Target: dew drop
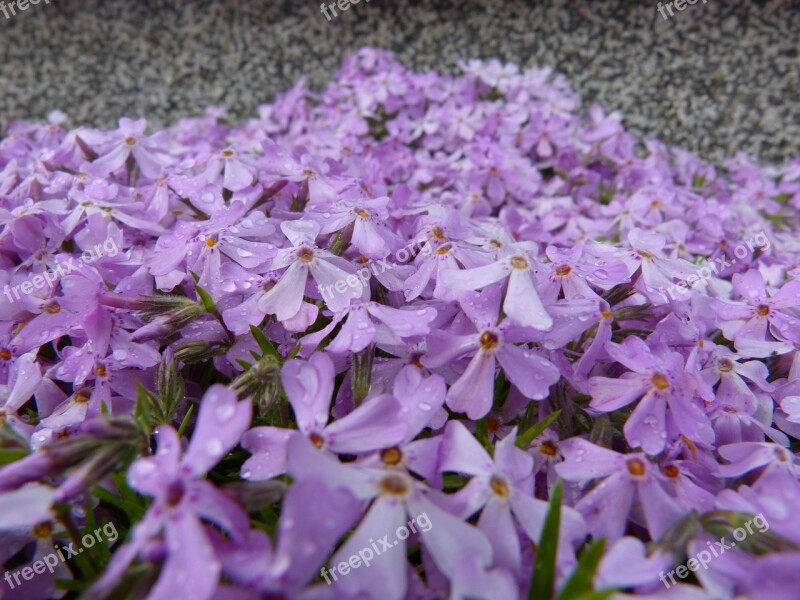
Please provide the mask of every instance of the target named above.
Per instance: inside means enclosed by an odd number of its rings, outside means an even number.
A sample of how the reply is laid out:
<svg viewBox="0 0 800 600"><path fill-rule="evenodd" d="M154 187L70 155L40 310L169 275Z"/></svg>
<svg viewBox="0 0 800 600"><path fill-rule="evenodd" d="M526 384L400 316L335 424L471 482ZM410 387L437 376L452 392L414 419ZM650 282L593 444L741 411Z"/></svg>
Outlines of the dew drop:
<svg viewBox="0 0 800 600"><path fill-rule="evenodd" d="M218 439L212 439L207 442L205 447L208 453L213 456L217 456L223 453L223 446L222 442Z"/></svg>
<svg viewBox="0 0 800 600"><path fill-rule="evenodd" d="M235 413L235 408L233 404L227 403L217 407L215 412L216 416L220 421L225 422L229 420Z"/></svg>

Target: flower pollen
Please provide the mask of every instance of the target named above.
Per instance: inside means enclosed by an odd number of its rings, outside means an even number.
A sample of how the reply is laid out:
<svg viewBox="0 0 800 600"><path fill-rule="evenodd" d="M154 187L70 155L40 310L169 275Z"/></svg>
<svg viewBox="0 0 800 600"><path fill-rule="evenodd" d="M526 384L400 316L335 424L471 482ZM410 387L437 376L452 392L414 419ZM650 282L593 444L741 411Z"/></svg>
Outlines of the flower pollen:
<svg viewBox="0 0 800 600"><path fill-rule="evenodd" d="M652 376L651 381L654 387L659 391L665 391L670 388L670 384L667 376L662 373L657 373Z"/></svg>

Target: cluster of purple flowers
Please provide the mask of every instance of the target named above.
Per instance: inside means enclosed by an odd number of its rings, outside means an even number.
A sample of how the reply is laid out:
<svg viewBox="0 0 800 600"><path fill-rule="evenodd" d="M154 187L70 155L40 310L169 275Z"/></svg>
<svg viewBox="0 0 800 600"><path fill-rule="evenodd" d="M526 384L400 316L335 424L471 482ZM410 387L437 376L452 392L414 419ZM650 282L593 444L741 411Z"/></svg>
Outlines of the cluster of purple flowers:
<svg viewBox="0 0 800 600"><path fill-rule="evenodd" d="M782 168L763 168L741 155L719 168L653 140L640 147L615 115L582 104L566 82L546 68L525 71L493 61L465 63L460 77L410 71L385 51L365 49L347 58L334 83L319 93L300 83L243 124L230 125L219 108L148 135L145 120L121 119L117 130L65 129L59 113L47 124L13 123L0 142L0 286L12 288L46 272L48 284L25 294L0 294L0 553L7 568L32 564L56 544L108 520L117 523L121 539L55 574L44 573L0 597L49 598L74 589L91 597L369 599L518 599L543 588L551 598L756 598L793 599L800 569L800 522L791 516L800 499L795 452L800 436L800 159ZM667 588L663 575L756 514L771 526ZM361 568L339 567L422 513L431 521ZM756 234L770 242L733 258L731 248ZM119 250L80 264L81 253L105 245ZM728 257L709 277L696 277L698 264ZM681 295L662 293L677 281L691 283ZM320 570L338 566L335 582Z"/></svg>

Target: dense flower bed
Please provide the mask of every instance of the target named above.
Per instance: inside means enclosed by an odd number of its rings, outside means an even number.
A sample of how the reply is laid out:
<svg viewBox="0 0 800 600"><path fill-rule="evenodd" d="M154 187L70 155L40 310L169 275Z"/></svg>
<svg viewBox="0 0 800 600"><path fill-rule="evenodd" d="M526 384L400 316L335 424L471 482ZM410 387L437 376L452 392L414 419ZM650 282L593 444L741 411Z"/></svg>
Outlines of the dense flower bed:
<svg viewBox="0 0 800 600"><path fill-rule="evenodd" d="M793 450L800 435L800 225L800 160L782 168L764 168L741 156L719 168L653 140L640 149L615 115L582 104L566 82L546 69L524 71L495 61L466 63L460 77L408 71L387 52L365 49L347 59L334 83L318 94L300 83L243 125L230 125L219 108L150 135L143 120L121 119L117 130L64 129L60 113L47 124L14 123L0 142L0 422L0 546L6 571L0 598L45 598L83 591L87 597L214 598L597 598L630 594L656 598L797 598L800 484ZM71 546L74 553L50 567L49 556Z"/></svg>

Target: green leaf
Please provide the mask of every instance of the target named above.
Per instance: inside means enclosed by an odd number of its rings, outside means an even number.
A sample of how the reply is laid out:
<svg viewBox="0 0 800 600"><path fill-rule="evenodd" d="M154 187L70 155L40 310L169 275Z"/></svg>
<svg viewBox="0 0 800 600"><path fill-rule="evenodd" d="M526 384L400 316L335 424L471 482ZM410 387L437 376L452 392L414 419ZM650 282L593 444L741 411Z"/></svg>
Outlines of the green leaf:
<svg viewBox="0 0 800 600"><path fill-rule="evenodd" d="M196 284L195 287L196 292L201 300L203 306L206 311L211 314L217 314L217 308L213 299L211 295L204 289L200 286Z"/></svg>
<svg viewBox="0 0 800 600"><path fill-rule="evenodd" d="M787 204L793 197L793 195L789 193L781 193L777 195L773 197L774 198L772 199L781 204Z"/></svg>
<svg viewBox="0 0 800 600"><path fill-rule="evenodd" d="M92 536L98 528L94 509L94 505L91 498L87 498L86 503L86 516L82 536L88 535ZM101 565L105 565L110 559L110 552L107 544L104 541L93 545L91 548L87 548L88 552L92 554Z"/></svg>
<svg viewBox="0 0 800 600"><path fill-rule="evenodd" d="M282 358L271 342L259 328L251 325L250 330L258 345L264 355L271 356L280 362Z"/></svg>
<svg viewBox="0 0 800 600"><path fill-rule="evenodd" d="M236 359L236 362L246 371L250 370L252 368L253 364L248 362L241 359Z"/></svg>
<svg viewBox="0 0 800 600"><path fill-rule="evenodd" d="M151 393L139 382L137 382L137 397L134 408L134 420L139 428L145 435L149 436L153 425L157 422L157 418L153 413L157 404L155 399Z"/></svg>
<svg viewBox="0 0 800 600"><path fill-rule="evenodd" d="M0 449L0 466L9 464L21 459L27 456L27 452L23 450L9 449Z"/></svg>
<svg viewBox="0 0 800 600"><path fill-rule="evenodd" d="M517 437L515 443L517 447L523 449L527 448L536 437L537 437L559 417L561 411L560 409L555 411Z"/></svg>
<svg viewBox="0 0 800 600"><path fill-rule="evenodd" d="M74 592L79 592L85 589L87 582L75 580L67 579L56 579L55 582L58 589Z"/></svg>
<svg viewBox="0 0 800 600"><path fill-rule="evenodd" d="M486 418L482 418L476 422L476 431L475 435L477 439L492 457L493 455L494 447L490 440L488 430L488 423Z"/></svg>
<svg viewBox="0 0 800 600"><path fill-rule="evenodd" d="M180 438L183 434L187 426L194 409L194 404L191 404L188 409L184 418L178 430L178 435Z"/></svg>
<svg viewBox="0 0 800 600"><path fill-rule="evenodd" d="M583 551L580 557L577 565L574 571L557 598L557 600L573 600L593 591L593 583L594 577L605 548L605 539L601 538Z"/></svg>
<svg viewBox="0 0 800 600"><path fill-rule="evenodd" d="M128 518L130 522L137 522L142 519L146 511L149 501L135 493L128 485L124 473L118 472L111 475L119 494L118 495L100 486L95 486L92 490L92 495L96 497L100 500L117 508L123 512Z"/></svg>
<svg viewBox="0 0 800 600"><path fill-rule="evenodd" d="M444 490L450 492L461 489L469 482L469 478L455 473L444 473L443 478Z"/></svg>
<svg viewBox="0 0 800 600"><path fill-rule="evenodd" d="M547 515L545 521L535 558L532 580L529 592L529 600L547 600L553 598L557 553L560 525L561 506L563 493L563 485L560 478L554 486Z"/></svg>
<svg viewBox="0 0 800 600"><path fill-rule="evenodd" d="M618 590L614 589L605 589L607 590L591 591L587 592L578 596L569 597L569 598L565 600L604 600L609 597L618 592Z"/></svg>

